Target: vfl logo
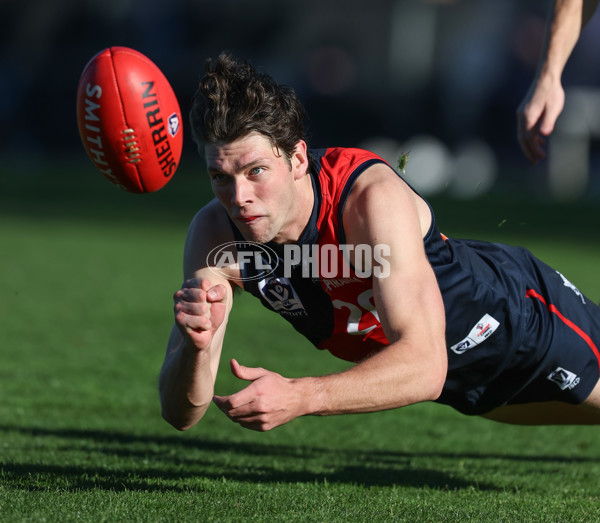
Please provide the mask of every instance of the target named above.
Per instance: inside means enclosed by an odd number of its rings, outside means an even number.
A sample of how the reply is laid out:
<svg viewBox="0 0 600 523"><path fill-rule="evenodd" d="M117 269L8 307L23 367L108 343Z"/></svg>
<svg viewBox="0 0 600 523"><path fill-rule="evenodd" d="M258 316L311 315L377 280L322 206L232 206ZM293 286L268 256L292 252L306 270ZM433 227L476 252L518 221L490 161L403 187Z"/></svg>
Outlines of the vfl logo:
<svg viewBox="0 0 600 523"><path fill-rule="evenodd" d="M269 277L259 282L258 286L261 293L275 311L281 314L290 316L306 316L307 314L303 305L288 278L282 277Z"/></svg>
<svg viewBox="0 0 600 523"><path fill-rule="evenodd" d="M235 241L223 244L212 249L208 254L206 260L207 267L214 273L220 277L235 281L251 281L266 278L275 271L279 263L279 259L275 251L265 245L254 242L239 242ZM254 273L249 276L244 276L244 271L247 266L254 268Z"/></svg>
<svg viewBox="0 0 600 523"><path fill-rule="evenodd" d="M460 355L464 353L482 342L494 333L500 323L489 314L485 314L477 323L463 340L449 348L454 352Z"/></svg>
<svg viewBox="0 0 600 523"><path fill-rule="evenodd" d="M454 351L454 352L458 354L462 354L468 350L475 345L474 342L467 338L450 348Z"/></svg>
<svg viewBox="0 0 600 523"><path fill-rule="evenodd" d="M557 384L561 390L572 389L579 384L580 378L576 374L561 367L559 367L556 369L547 376L547 379Z"/></svg>
<svg viewBox="0 0 600 523"><path fill-rule="evenodd" d="M168 130L169 134L174 138L178 131L180 126L180 122L178 117L176 113L173 113L168 119Z"/></svg>
<svg viewBox="0 0 600 523"><path fill-rule="evenodd" d="M569 281L558 271L555 272L562 278L563 282L566 287L571 289L581 300L584 305L586 303L583 295L580 290L576 287Z"/></svg>

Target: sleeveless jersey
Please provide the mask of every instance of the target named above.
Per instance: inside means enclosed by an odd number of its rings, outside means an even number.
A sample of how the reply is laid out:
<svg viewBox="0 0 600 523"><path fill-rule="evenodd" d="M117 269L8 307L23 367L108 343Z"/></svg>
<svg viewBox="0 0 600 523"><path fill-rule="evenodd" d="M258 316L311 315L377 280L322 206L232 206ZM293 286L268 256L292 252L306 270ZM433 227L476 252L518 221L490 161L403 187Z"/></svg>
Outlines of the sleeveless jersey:
<svg viewBox="0 0 600 523"><path fill-rule="evenodd" d="M600 373L599 354L594 341L578 336L582 361L576 371L581 383L560 395L562 385L544 374L555 365L564 370L553 344L563 326L541 301L547 299L556 303L579 299L565 283L566 279L538 260L525 249L477 241L446 238L439 231L432 211L432 224L424 240L425 252L437 278L445 308L449 368L446 383L439 401L468 414L483 413L503 404L556 399L578 403L590 393ZM374 304L371 277L349 264L342 219L345 203L355 181L371 165L386 162L373 153L352 148L330 148L312 152L314 163L311 174L315 199L312 215L298 242L292 246L269 243L265 245L276 253L276 263L271 260L267 273L255 263L245 263L241 268L244 289L259 299L264 306L280 314L317 347L347 361L359 362L388 344ZM587 332L600 332L600 310L590 302L581 314ZM237 241L245 242L240 232L232 225ZM543 299L532 299L532 291ZM570 337L566 344L573 347Z"/></svg>
<svg viewBox="0 0 600 523"><path fill-rule="evenodd" d="M295 246L297 251L302 255L302 260L285 273L284 268L289 266L284 251L290 246L282 246L271 242L266 245L279 255L279 262L273 273L264 279L258 279L255 265L244 264L242 274L245 289L260 299L263 305L277 312L313 343L317 348L327 350L336 356L347 361L358 362L388 344L374 306L371 278L360 277L347 261L342 224L342 215L345 202L355 180L370 166L384 161L373 153L356 149L337 148L311 152L316 167L311 170L315 202L310 220ZM235 229L237 240L244 241L240 233Z"/></svg>

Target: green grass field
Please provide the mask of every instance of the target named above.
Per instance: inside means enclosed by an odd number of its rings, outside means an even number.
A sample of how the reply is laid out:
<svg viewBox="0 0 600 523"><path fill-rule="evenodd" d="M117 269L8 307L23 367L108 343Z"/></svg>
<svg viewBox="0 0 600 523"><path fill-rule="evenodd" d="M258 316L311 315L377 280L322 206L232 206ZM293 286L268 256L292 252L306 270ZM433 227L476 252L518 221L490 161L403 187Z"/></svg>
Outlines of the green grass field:
<svg viewBox="0 0 600 523"><path fill-rule="evenodd" d="M82 169L60 168L46 172L3 174L0 189L0 398L0 518L4 521L399 521L591 521L600 520L600 432L594 427L512 427L461 415L448 408L432 404L413 406L402 410L358 416L300 419L266 434L247 431L227 420L213 405L202 422L184 434L161 421L156 381L172 320L171 295L179 286L182 243L189 218L207 197L206 188L184 173L158 194L139 197L120 192L85 165ZM565 206L485 199L467 204L440 200L438 218L445 233L524 244L562 271L593 300L600 301L600 244L590 243L600 222L593 203ZM346 365L312 348L279 319L255 306L254 298L239 296L230 325L216 392L229 393L242 386L229 373L227 359L234 356L245 365L260 365L288 376L326 373Z"/></svg>

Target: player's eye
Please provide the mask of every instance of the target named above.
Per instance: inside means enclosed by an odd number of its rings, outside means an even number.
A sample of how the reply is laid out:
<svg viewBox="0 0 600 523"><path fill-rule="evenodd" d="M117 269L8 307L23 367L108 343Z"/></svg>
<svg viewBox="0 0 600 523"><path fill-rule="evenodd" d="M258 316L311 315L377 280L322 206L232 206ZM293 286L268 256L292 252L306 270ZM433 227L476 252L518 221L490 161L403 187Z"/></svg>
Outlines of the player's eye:
<svg viewBox="0 0 600 523"><path fill-rule="evenodd" d="M210 176L212 182L217 183L225 183L227 179L227 175L220 173L212 173Z"/></svg>
<svg viewBox="0 0 600 523"><path fill-rule="evenodd" d="M250 174L253 175L260 175L263 171L264 173L264 168L260 167L255 167L251 169Z"/></svg>

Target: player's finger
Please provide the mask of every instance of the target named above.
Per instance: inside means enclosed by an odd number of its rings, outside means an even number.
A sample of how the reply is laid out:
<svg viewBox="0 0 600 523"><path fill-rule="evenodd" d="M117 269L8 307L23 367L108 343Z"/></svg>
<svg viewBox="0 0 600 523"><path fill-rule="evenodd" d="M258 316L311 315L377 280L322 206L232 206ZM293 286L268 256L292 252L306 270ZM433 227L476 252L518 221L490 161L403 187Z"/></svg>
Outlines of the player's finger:
<svg viewBox="0 0 600 523"><path fill-rule="evenodd" d="M213 396L213 401L223 412L228 413L233 410L241 408L245 406L249 406L255 401L255 393L246 387L241 390L233 394L225 396L219 396L217 395Z"/></svg>
<svg viewBox="0 0 600 523"><path fill-rule="evenodd" d="M536 164L538 160L538 156L534 142L536 140L532 137L525 141L524 153L527 158L531 163Z"/></svg>
<svg viewBox="0 0 600 523"><path fill-rule="evenodd" d="M524 128L525 123L523 121L518 127L518 138L519 144L526 158L534 165L541 159L545 158L544 143L543 137L539 133L537 125L529 130Z"/></svg>
<svg viewBox="0 0 600 523"><path fill-rule="evenodd" d="M524 137L520 137L519 142L522 151L526 157L530 162L535 163L536 159L533 149L531 145L531 138L522 136Z"/></svg>
<svg viewBox="0 0 600 523"><path fill-rule="evenodd" d="M223 411L231 421L232 421L247 429L258 431L264 431L268 429L262 416L253 413L244 415L231 415L228 411L223 410Z"/></svg>
<svg viewBox="0 0 600 523"><path fill-rule="evenodd" d="M263 376L269 372L263 368L259 368L247 367L240 364L234 358L230 362L230 367L233 374L240 379L249 381L253 381Z"/></svg>
<svg viewBox="0 0 600 523"><path fill-rule="evenodd" d="M202 315L189 314L183 311L176 311L175 316L175 323L187 331L193 331L198 332L210 330L212 326L212 323L209 317Z"/></svg>
<svg viewBox="0 0 600 523"><path fill-rule="evenodd" d="M214 397L213 401L220 409L224 413L232 420L237 421L250 418L256 416L257 414L250 404L241 405L241 406L233 408L233 407L229 408L229 402L225 399L221 402L219 402L219 397Z"/></svg>
<svg viewBox="0 0 600 523"><path fill-rule="evenodd" d="M174 306L174 310L176 313L181 312L191 315L198 316L203 316L210 319L210 304L203 302L197 302L186 300L176 300Z"/></svg>
<svg viewBox="0 0 600 523"><path fill-rule="evenodd" d="M206 292L212 285L210 281L205 278L191 278L184 281L181 288L190 288L201 289Z"/></svg>
<svg viewBox="0 0 600 523"><path fill-rule="evenodd" d="M540 122L539 129L541 135L545 136L549 136L553 132L556 121L561 111L555 112L557 111L546 111L543 117Z"/></svg>
<svg viewBox="0 0 600 523"><path fill-rule="evenodd" d="M520 147L522 151L525 156L530 162L534 163L534 156L530 149L531 131L526 129L526 125L524 116L520 112L517 116L517 139Z"/></svg>
<svg viewBox="0 0 600 523"><path fill-rule="evenodd" d="M532 151L535 156L536 160L540 160L545 158L546 156L545 146L545 142L544 138L540 135L538 135L532 144Z"/></svg>
<svg viewBox="0 0 600 523"><path fill-rule="evenodd" d="M233 409L228 411L222 409L225 415L232 421L247 429L259 431L264 431L269 429L266 419L263 413L254 412L251 408L244 406L237 409Z"/></svg>
<svg viewBox="0 0 600 523"><path fill-rule="evenodd" d="M246 395L242 394L245 389L240 390L242 391L226 396L213 396L213 403L226 414L229 416L231 411L238 409L242 407L251 403L254 397L247 397Z"/></svg>
<svg viewBox="0 0 600 523"><path fill-rule="evenodd" d="M182 300L192 302L206 302L206 292L200 289L192 288L182 288L175 292L173 296L175 300Z"/></svg>
<svg viewBox="0 0 600 523"><path fill-rule="evenodd" d="M268 431L275 426L266 422L262 416L255 416L249 418L237 420L231 420L237 423L244 428L251 430L262 432Z"/></svg>
<svg viewBox="0 0 600 523"><path fill-rule="evenodd" d="M217 302L224 301L227 296L227 291L226 287L222 284L217 284L207 289L207 300L210 302Z"/></svg>

